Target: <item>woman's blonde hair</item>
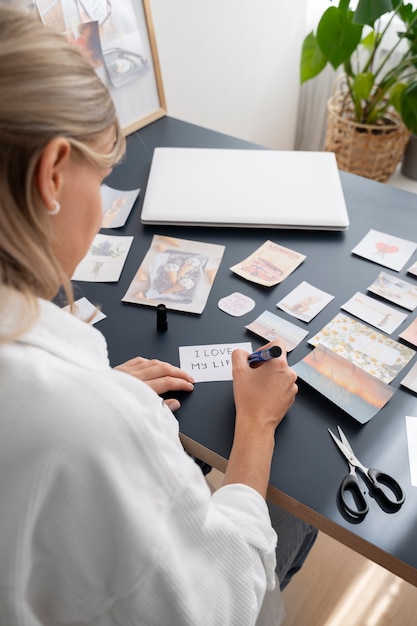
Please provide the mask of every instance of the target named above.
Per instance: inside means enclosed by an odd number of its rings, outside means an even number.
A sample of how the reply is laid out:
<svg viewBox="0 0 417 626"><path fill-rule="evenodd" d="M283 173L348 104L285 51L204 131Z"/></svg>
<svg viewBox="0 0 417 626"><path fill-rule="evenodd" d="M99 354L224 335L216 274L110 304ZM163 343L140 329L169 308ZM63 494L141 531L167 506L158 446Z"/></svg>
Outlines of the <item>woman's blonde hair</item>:
<svg viewBox="0 0 417 626"><path fill-rule="evenodd" d="M10 291L19 291L24 298L25 312L3 340L19 335L31 326L37 315L36 298L52 298L62 286L72 303L71 286L53 251L51 218L42 202L36 183L36 171L39 158L45 147L54 137L63 136L69 140L73 154L104 167L113 166L124 153L125 142L117 120L114 105L107 89L87 60L63 36L44 27L25 14L0 6L0 318L7 313ZM97 140L114 126L116 139L112 153L102 155L94 150Z"/></svg>

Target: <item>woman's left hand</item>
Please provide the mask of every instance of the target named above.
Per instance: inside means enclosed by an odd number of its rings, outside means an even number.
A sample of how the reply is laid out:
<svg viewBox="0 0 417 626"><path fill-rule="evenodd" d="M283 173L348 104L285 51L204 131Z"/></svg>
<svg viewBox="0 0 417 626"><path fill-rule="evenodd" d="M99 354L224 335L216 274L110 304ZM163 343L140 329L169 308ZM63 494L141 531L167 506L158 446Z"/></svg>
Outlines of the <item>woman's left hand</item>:
<svg viewBox="0 0 417 626"><path fill-rule="evenodd" d="M115 367L115 368L138 378L150 386L154 391L160 395L169 391L192 391L194 387L194 379L187 373L183 370L166 362L155 359L150 360L142 357L137 357Z"/></svg>

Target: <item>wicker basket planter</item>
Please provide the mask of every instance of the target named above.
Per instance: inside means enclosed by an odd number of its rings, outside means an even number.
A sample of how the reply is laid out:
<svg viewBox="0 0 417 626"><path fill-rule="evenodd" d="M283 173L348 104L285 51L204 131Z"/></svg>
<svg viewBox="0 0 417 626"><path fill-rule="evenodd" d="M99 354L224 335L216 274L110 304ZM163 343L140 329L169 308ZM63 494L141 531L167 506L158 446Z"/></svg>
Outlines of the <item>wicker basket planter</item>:
<svg viewBox="0 0 417 626"><path fill-rule="evenodd" d="M354 121L352 105L346 87L338 81L327 104L328 115L325 144L325 150L335 153L339 169L381 182L385 182L395 171L404 154L410 133L395 111L388 112L382 123L374 125L361 124Z"/></svg>

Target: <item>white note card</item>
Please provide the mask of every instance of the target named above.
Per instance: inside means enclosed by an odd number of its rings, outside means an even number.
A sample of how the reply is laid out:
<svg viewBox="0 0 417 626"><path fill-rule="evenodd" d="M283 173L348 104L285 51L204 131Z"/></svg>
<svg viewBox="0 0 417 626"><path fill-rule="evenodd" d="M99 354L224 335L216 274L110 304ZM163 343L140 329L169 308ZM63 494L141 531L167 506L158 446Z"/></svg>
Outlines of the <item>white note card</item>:
<svg viewBox="0 0 417 626"><path fill-rule="evenodd" d="M417 417L410 416L406 416L406 422L407 436L409 457L410 469L411 485L417 487Z"/></svg>
<svg viewBox="0 0 417 626"><path fill-rule="evenodd" d="M195 382L221 381L232 380L232 366L231 355L234 349L243 349L250 353L252 352L252 346L250 342L242 343L184 346L179 348L180 367L192 376Z"/></svg>

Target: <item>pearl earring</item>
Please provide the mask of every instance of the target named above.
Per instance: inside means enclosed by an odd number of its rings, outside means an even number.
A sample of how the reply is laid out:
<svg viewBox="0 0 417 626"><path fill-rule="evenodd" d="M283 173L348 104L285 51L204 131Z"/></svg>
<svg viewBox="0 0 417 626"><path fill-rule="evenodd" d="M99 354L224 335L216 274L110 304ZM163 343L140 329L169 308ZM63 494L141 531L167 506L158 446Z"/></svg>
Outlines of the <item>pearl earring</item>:
<svg viewBox="0 0 417 626"><path fill-rule="evenodd" d="M50 216L52 216L56 215L60 212L61 208L61 207L60 203L56 200L53 201L54 207L54 208L47 211Z"/></svg>

